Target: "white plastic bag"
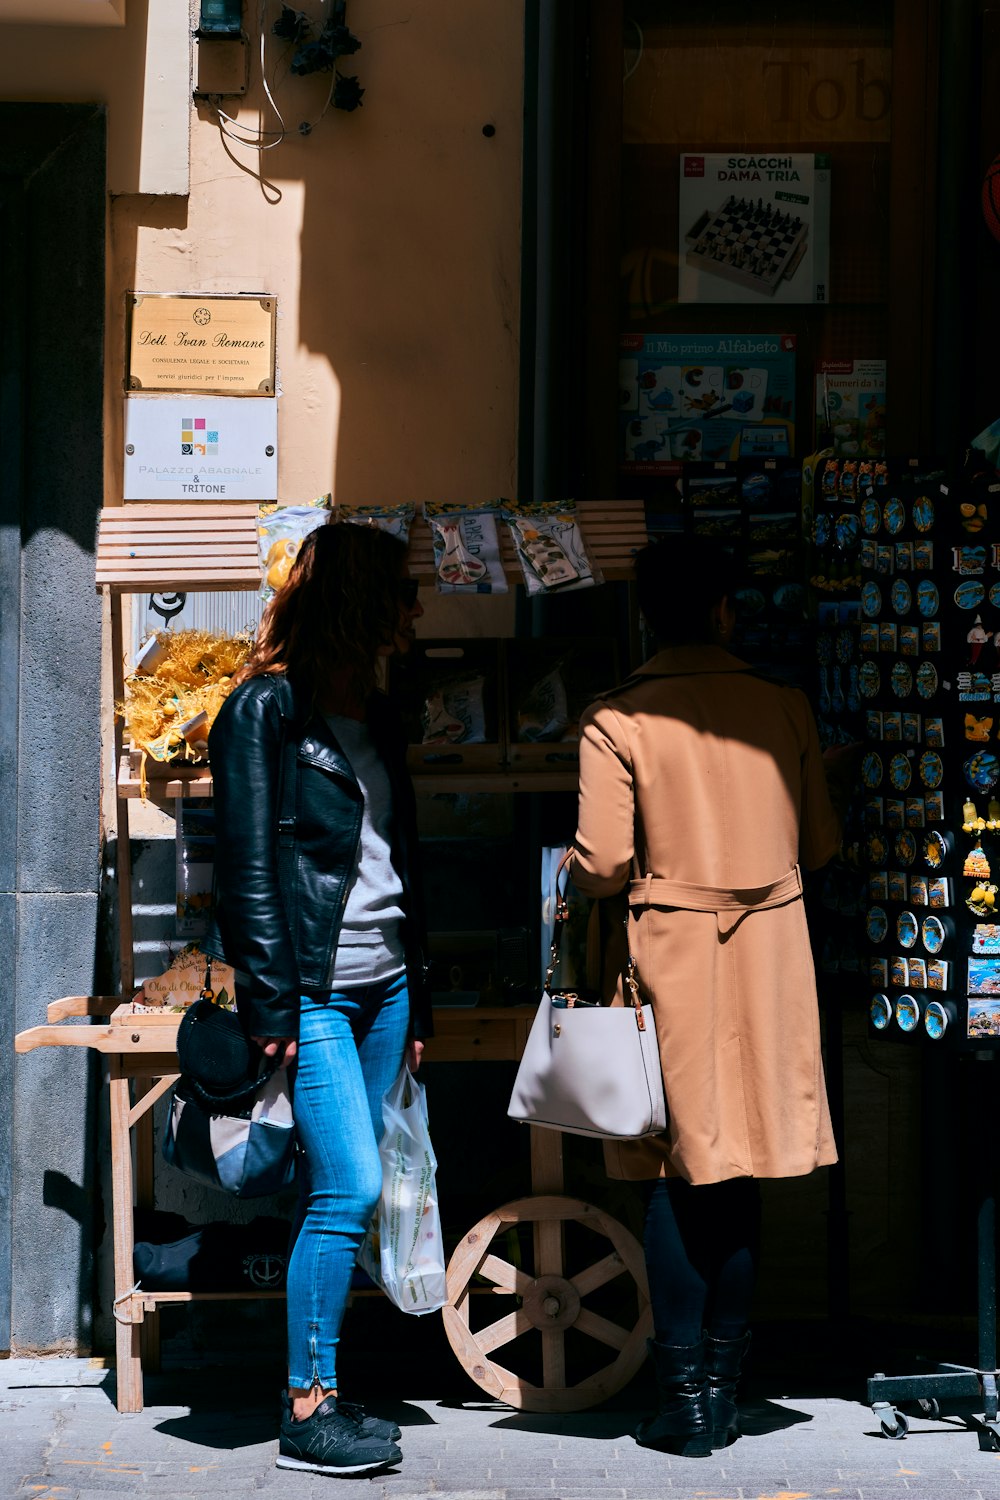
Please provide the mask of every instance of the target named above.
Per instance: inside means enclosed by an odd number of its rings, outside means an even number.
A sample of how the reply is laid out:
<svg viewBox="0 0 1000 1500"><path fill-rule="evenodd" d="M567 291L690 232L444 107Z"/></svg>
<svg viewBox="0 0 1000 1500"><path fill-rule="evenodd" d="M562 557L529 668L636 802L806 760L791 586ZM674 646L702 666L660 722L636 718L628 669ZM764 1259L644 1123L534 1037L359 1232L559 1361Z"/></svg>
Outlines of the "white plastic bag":
<svg viewBox="0 0 1000 1500"><path fill-rule="evenodd" d="M383 1099L384 1133L379 1147L382 1166L382 1192L379 1207L358 1255L358 1263L402 1311L419 1315L439 1310L447 1301L444 1249L436 1192L436 1160L429 1136L425 1087L416 1081L405 1066Z"/></svg>

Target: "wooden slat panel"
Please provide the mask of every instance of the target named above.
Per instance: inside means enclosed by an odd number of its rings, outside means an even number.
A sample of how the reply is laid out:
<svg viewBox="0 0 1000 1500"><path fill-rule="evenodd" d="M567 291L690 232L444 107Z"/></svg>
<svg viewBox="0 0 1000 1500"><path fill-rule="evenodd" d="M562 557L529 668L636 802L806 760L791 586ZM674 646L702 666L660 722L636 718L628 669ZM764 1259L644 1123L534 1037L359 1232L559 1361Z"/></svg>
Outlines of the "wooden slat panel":
<svg viewBox="0 0 1000 1500"><path fill-rule="evenodd" d="M260 579L256 507L245 505L206 505L198 503L126 505L102 511L98 543L96 583L117 592L143 592L161 587L210 591L234 588L256 589ZM576 507L584 537L594 561L609 581L631 576L634 552L648 540L642 502L631 501L581 502ZM419 516L412 525L410 543L410 571L426 581L434 577L433 550L429 526ZM521 579L520 569L508 528L500 524L501 553L505 574L513 584Z"/></svg>

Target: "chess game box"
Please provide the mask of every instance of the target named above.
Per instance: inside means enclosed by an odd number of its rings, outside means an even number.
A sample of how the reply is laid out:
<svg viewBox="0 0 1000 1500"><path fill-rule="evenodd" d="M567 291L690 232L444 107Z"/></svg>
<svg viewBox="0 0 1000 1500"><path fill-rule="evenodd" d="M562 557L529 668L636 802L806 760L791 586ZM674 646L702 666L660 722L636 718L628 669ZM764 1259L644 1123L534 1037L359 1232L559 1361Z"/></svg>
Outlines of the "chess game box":
<svg viewBox="0 0 1000 1500"><path fill-rule="evenodd" d="M679 181L679 259L678 298L681 303L821 303L829 301L829 157L821 155L745 149L735 153L681 154Z"/></svg>

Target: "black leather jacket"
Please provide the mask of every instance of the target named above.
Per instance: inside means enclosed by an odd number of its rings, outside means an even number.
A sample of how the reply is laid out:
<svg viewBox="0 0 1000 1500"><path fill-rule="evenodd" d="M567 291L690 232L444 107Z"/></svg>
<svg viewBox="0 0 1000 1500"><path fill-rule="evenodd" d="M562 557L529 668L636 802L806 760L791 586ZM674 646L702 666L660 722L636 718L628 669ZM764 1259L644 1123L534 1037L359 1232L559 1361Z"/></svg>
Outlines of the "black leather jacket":
<svg viewBox="0 0 1000 1500"><path fill-rule="evenodd" d="M339 929L360 840L363 802L356 778L331 729L321 714L304 711L290 681L283 675L261 675L239 686L224 703L211 730L209 749L214 785L216 840L214 923L204 948L246 976L236 987L240 1013L253 1036L297 1036L301 993L329 991ZM369 708L369 729L389 774L393 802L392 859L404 886L404 940L413 1034L423 1038L433 1031L425 964L413 791L405 766L405 738L385 697L375 693Z"/></svg>

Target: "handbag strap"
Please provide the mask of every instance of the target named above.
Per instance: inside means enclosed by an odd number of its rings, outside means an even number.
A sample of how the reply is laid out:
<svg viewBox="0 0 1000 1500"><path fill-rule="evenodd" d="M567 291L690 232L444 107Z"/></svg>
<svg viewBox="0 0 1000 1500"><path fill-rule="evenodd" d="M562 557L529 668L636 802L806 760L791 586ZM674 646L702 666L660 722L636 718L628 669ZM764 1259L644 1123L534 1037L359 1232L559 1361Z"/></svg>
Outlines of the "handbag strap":
<svg viewBox="0 0 1000 1500"><path fill-rule="evenodd" d="M553 915L553 933L545 981L545 990L550 990L561 949L563 929L569 917L569 905L565 893L560 887L560 880L576 850L571 845L560 860L555 873L555 907ZM636 1017L638 1029L645 1032L646 1026L637 980L637 964L630 945L628 930L628 916L624 920L627 959L622 972L625 990Z"/></svg>

